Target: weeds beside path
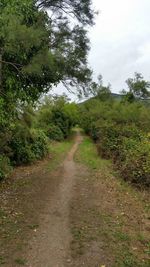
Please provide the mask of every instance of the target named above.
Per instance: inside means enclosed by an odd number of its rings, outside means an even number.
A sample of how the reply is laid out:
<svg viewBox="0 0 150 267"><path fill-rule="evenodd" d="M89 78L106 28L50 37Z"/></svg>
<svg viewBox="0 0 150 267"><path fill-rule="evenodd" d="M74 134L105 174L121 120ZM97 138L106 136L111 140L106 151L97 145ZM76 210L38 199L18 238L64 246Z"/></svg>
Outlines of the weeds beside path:
<svg viewBox="0 0 150 267"><path fill-rule="evenodd" d="M99 267L103 266L108 267L149 267L149 261L150 249L149 242L149 199L148 192L144 191L140 192L117 177L117 175L112 169L111 161L102 160L97 154L95 145L89 138L78 133L75 139L75 143L71 140L63 143L55 144L51 147L53 157L45 160L29 167L22 167L16 170L12 178L1 185L0 194L1 192L0 201L1 205L0 216L0 266L9 267L25 266L30 267Z"/></svg>
<svg viewBox="0 0 150 267"><path fill-rule="evenodd" d="M140 192L117 177L112 168L111 162L101 159L97 154L96 148L92 141L87 137L85 137L83 142L80 146L76 156L76 163L81 164L80 169L83 169L83 165L86 166L85 170L80 171L80 175L77 179L76 189L72 203L71 216L71 225L73 237L71 248L72 248L72 256L74 260L71 266L76 267L80 266L93 267L105 266L108 267L148 267L150 263L149 259L150 253L150 240L149 232L150 228L149 201L149 195L146 191Z"/></svg>

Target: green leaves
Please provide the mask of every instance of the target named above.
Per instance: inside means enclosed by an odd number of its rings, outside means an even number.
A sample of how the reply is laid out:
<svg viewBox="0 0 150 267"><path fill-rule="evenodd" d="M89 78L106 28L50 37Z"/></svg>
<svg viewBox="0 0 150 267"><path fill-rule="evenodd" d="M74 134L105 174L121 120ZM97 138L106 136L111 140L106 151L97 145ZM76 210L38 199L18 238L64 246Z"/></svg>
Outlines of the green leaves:
<svg viewBox="0 0 150 267"><path fill-rule="evenodd" d="M129 88L129 92L131 96L131 94L136 98L140 98L144 99L150 97L150 90L149 92L150 86L150 82L144 80L143 76L139 73L135 73L135 77L133 78L129 78L126 82Z"/></svg>
<svg viewBox="0 0 150 267"><path fill-rule="evenodd" d="M139 186L150 187L150 142L149 138L150 126L150 120L149 116L150 108L145 106L138 102L131 103L119 101L114 99L111 103L108 98L107 100L98 97L89 100L82 104L81 105L81 111L80 115L82 119L81 124L87 132L97 144L98 152L105 158L113 160L115 166L119 171L124 179L135 184Z"/></svg>
<svg viewBox="0 0 150 267"><path fill-rule="evenodd" d="M13 161L22 163L24 157L24 162L29 162L35 158L31 143L31 137L29 129L31 127L29 114L22 107L35 102L40 98L43 93L47 93L53 85L57 85L61 81L69 90L72 86L76 92L81 94L85 89L91 80L91 71L87 65L87 54L89 50L89 42L85 28L86 24L93 24L93 14L90 0L74 1L66 1L54 0L50 1L22 0L1 0L0 5L1 12L0 21L1 25L0 40L0 130L1 128L0 139L1 144L0 149L2 154L10 155L12 151L9 151L12 131L14 138L14 148L12 143L12 150L15 151L13 155ZM52 127L54 134L61 134L64 138L68 135L70 128L76 118L76 111L74 106L68 106L64 108L65 103L64 99L56 101L55 109L52 107L53 121L57 127ZM34 150L39 152L40 148L45 143L41 133L35 138L37 142L34 147ZM22 121L17 128L16 123L21 116ZM48 12L42 7L50 7ZM46 114L50 113L46 111Z"/></svg>
<svg viewBox="0 0 150 267"><path fill-rule="evenodd" d="M83 26L85 24L92 24L93 18L90 1L67 1L26 1L10 0L8 1L2 0L2 14L1 19L2 29L1 33L2 69L2 84L4 92L13 91L16 101L28 102L37 100L41 94L48 91L48 89L62 81L67 88L73 87L79 93L84 92L91 80L91 71L87 66L87 55L89 48L89 42L86 30ZM49 7L49 15L42 7ZM67 15L66 12L72 14L74 18Z"/></svg>

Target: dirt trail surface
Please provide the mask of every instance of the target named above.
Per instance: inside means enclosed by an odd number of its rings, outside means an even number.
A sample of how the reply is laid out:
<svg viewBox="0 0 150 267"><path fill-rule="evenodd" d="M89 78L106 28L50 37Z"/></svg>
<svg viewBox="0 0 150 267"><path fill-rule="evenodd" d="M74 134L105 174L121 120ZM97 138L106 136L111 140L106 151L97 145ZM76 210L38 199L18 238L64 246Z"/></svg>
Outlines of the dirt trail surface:
<svg viewBox="0 0 150 267"><path fill-rule="evenodd" d="M54 157L45 160L34 165L17 169L14 173L11 179L3 183L0 189L0 266L5 267L16 267L20 266L33 267L125 267L149 267L150 243L149 233L150 229L149 198L149 193L146 191L139 191L121 180L113 170L111 162L101 159L97 154L95 144L86 136L82 137L81 133L77 131L74 141L69 141L62 143L54 144L52 154Z"/></svg>
<svg viewBox="0 0 150 267"><path fill-rule="evenodd" d="M75 181L76 173L76 165L73 158L79 144L81 143L82 139L81 135L78 133L75 140L75 143L70 151L67 156L63 164L63 167L58 171L57 176L60 175L62 179L56 190L48 197L45 209L44 209L41 220L40 227L37 234L31 242L30 247L31 249L28 256L27 256L30 266L41 267L65 267L67 261L70 261L68 253L70 249L71 236L70 229L69 221L70 205L70 201L72 197L72 192Z"/></svg>

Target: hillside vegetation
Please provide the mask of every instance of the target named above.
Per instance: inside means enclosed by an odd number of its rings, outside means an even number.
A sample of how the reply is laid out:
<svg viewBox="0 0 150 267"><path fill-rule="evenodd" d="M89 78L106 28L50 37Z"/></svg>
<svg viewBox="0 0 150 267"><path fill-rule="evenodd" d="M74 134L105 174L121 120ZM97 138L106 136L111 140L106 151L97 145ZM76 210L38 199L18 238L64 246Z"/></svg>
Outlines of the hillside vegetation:
<svg viewBox="0 0 150 267"><path fill-rule="evenodd" d="M124 98L120 101L110 98L102 99L98 97L89 100L80 106L81 118L81 124L87 134L89 134L96 143L99 152L101 156L107 159L112 159L113 162L116 169L118 169L121 175L124 179L137 185L141 185L148 186L150 185L150 118L149 116L150 112L150 108L146 106L140 101L135 101L131 103Z"/></svg>

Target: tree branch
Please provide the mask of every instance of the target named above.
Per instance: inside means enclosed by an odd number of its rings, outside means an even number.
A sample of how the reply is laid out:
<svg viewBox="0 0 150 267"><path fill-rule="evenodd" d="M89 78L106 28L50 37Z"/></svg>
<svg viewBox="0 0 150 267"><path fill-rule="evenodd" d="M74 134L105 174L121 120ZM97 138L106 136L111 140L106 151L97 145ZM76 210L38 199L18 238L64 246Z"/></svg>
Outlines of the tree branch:
<svg viewBox="0 0 150 267"><path fill-rule="evenodd" d="M16 70L20 72L20 69L16 66L23 67L23 65L17 63L5 61L4 60L0 60L0 62L5 64L12 65Z"/></svg>

